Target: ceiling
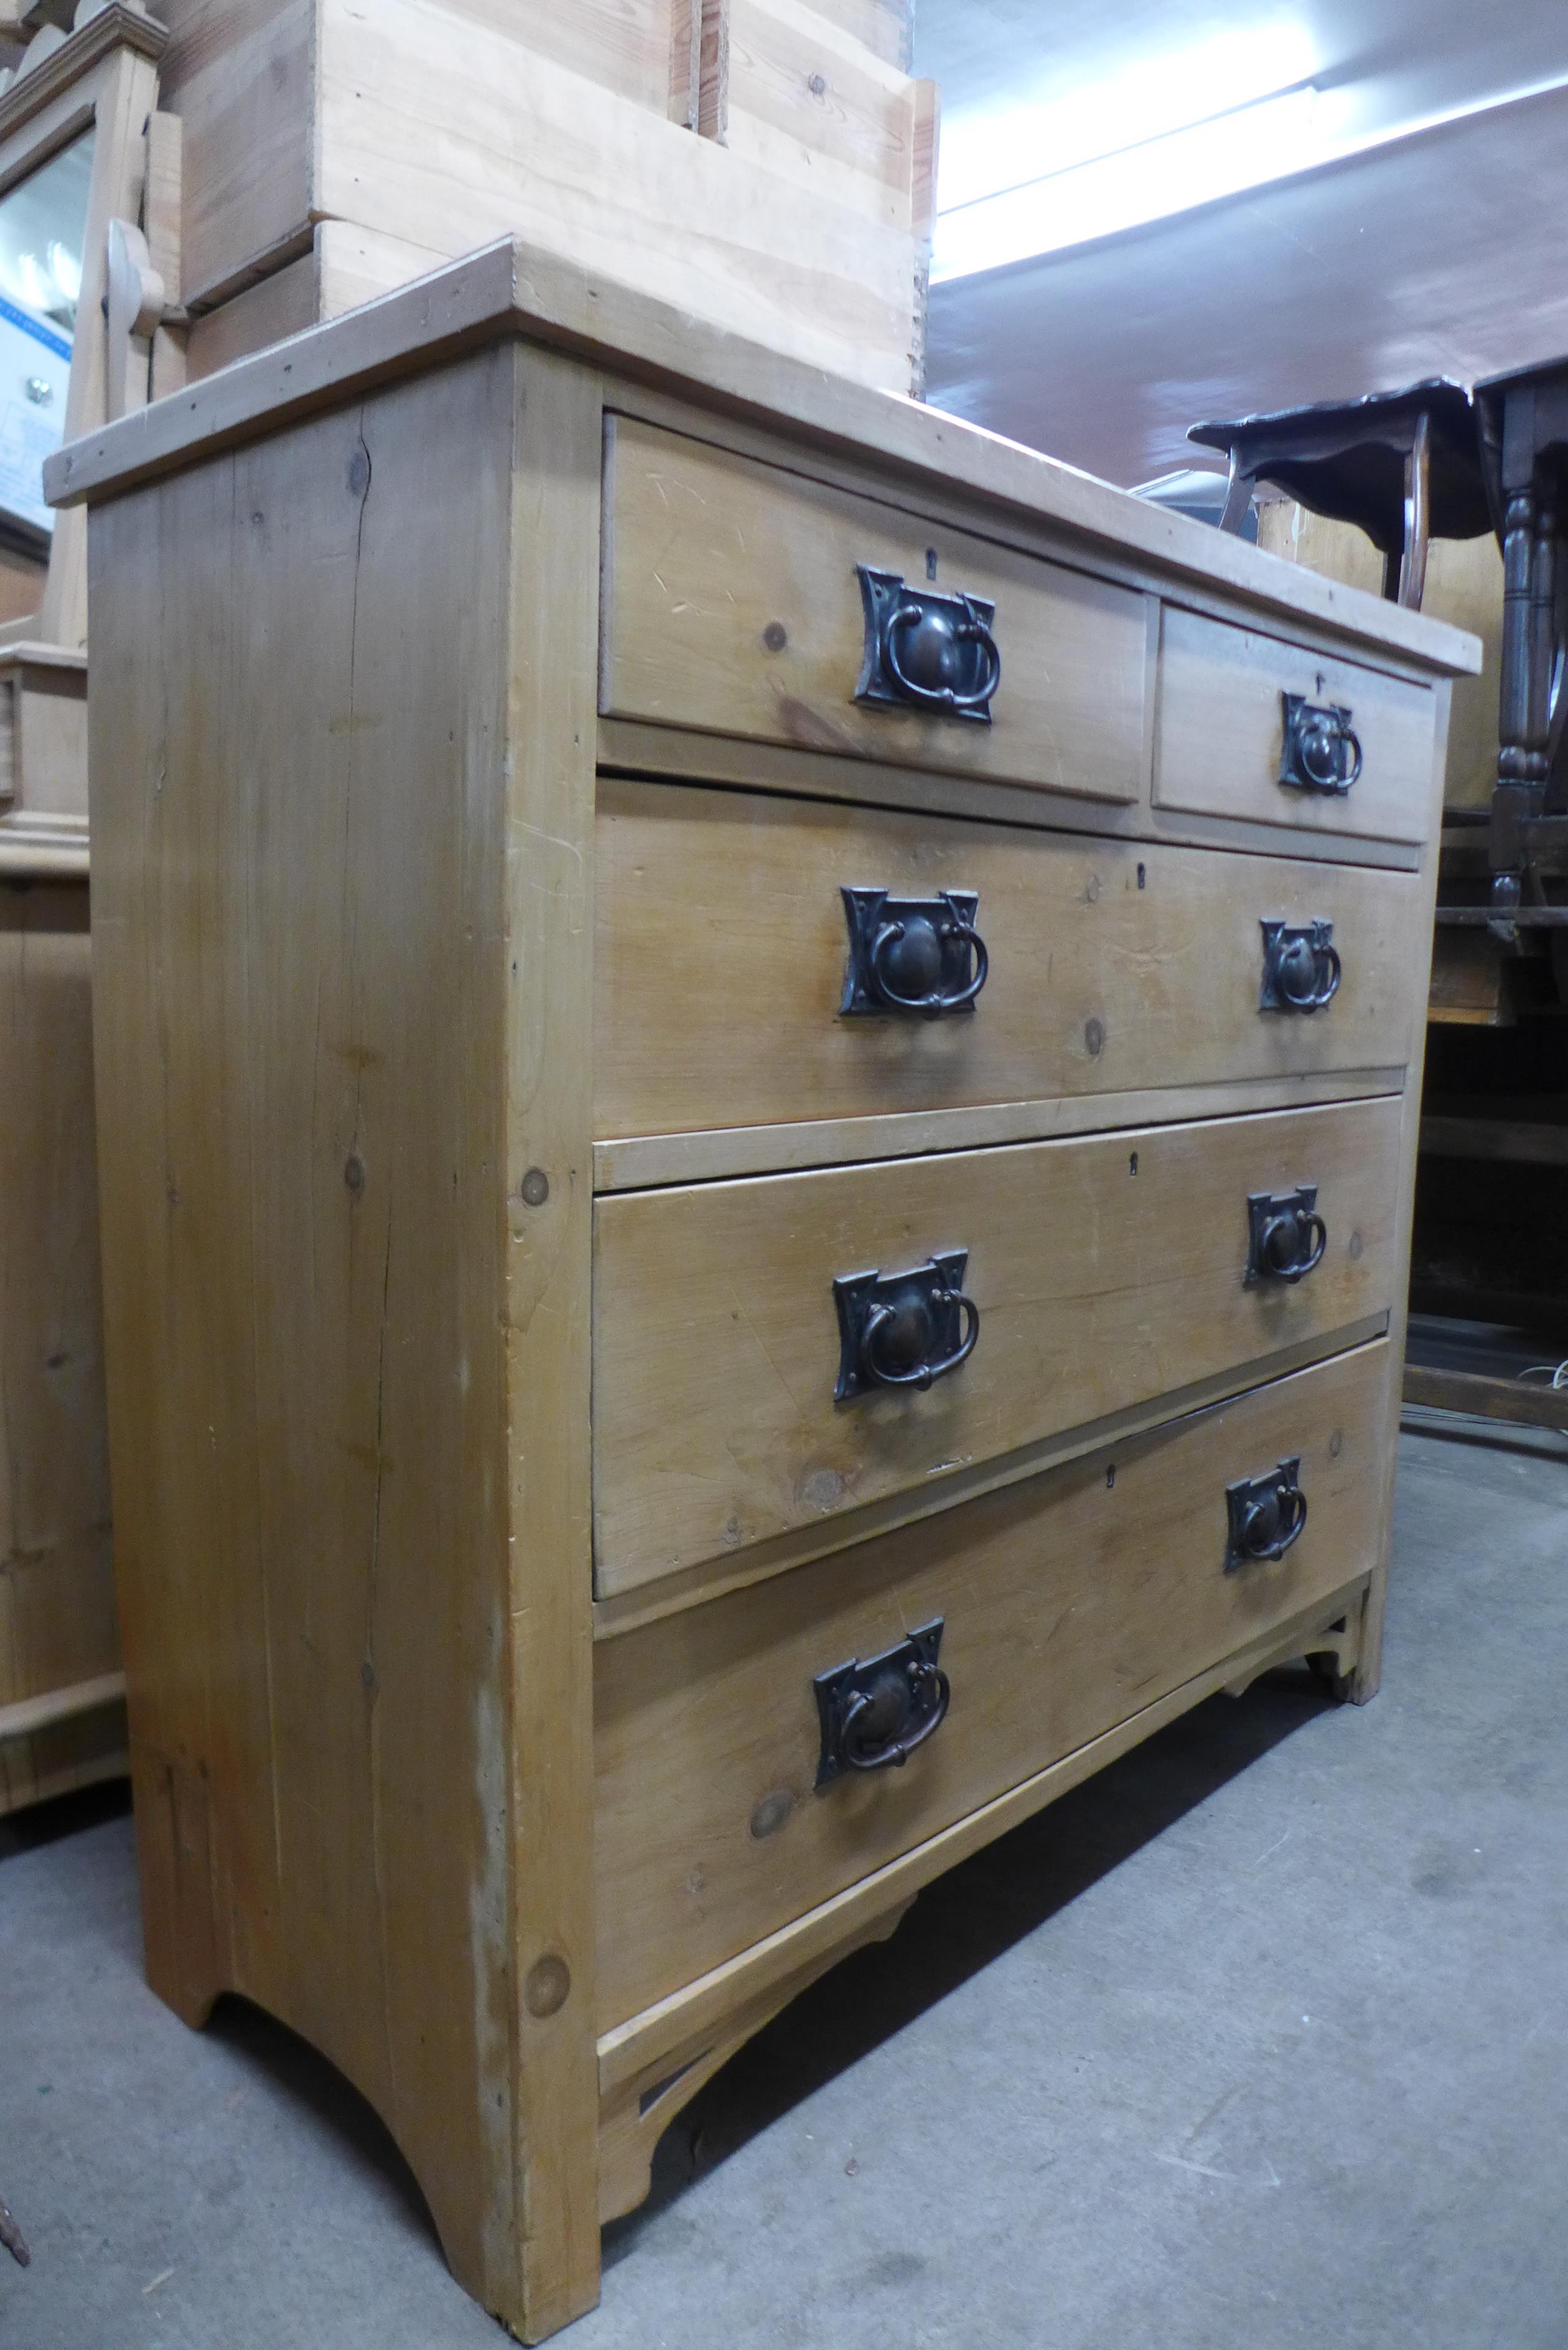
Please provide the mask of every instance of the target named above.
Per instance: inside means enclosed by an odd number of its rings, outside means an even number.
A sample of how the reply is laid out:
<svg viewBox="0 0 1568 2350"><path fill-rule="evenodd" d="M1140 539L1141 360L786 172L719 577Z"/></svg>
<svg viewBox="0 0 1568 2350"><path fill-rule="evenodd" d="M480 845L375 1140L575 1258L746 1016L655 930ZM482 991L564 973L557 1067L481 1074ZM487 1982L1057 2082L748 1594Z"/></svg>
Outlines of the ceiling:
<svg viewBox="0 0 1568 2350"><path fill-rule="evenodd" d="M1558 0L1126 0L1115 14L1086 0L919 0L916 67L943 85L943 156L938 213L974 228L1008 203L996 192L1225 107L1241 106L1305 75L1334 115L1338 157L1129 228L932 284L928 393L935 402L1126 484L1185 463L1189 422L1390 387L1437 372L1465 378L1568 349L1568 240L1561 225L1568 173L1568 5ZM1168 201L1158 173L1171 148L1161 142L1137 158Z"/></svg>

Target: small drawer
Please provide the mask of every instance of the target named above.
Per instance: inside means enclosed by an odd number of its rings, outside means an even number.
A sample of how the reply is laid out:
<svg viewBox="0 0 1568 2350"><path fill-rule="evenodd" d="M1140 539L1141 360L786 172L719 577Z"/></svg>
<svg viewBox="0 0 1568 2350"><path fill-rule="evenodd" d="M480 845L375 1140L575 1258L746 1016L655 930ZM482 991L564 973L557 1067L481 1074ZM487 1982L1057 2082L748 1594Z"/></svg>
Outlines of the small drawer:
<svg viewBox="0 0 1568 2350"><path fill-rule="evenodd" d="M1322 1344L1394 1305L1398 1097L1331 1107L606 1197L595 1203L594 1474L597 1590L607 1597L895 1494L918 1492L917 1507L940 1506L944 1476L1233 1370L1239 1385L1283 1348ZM1256 1201L1282 1201L1274 1240L1324 1241L1310 1269L1290 1279L1254 1259Z"/></svg>
<svg viewBox="0 0 1568 2350"><path fill-rule="evenodd" d="M1418 877L1231 852L1107 841L739 793L602 779L596 841L596 1133L607 1139L835 1119L1405 1066L1424 1013L1425 897ZM899 1010L896 997L965 996L980 977L980 992L949 1012ZM961 936L969 908L975 939Z"/></svg>
<svg viewBox="0 0 1568 2350"><path fill-rule="evenodd" d="M661 429L618 418L607 441L600 708L603 713L1129 804L1140 795L1145 772L1148 627L1144 596ZM973 702L993 675L992 646L1001 672L985 708L943 706L943 691Z"/></svg>
<svg viewBox="0 0 1568 2350"><path fill-rule="evenodd" d="M1428 836L1433 805L1436 704L1430 689L1183 610L1167 607L1162 622L1154 785L1157 807L1402 844L1419 843Z"/></svg>
<svg viewBox="0 0 1568 2350"><path fill-rule="evenodd" d="M826 1560L597 1646L595 1700L600 2029L626 2020L1354 1581L1376 1565L1390 1364L1384 1341ZM877 1705L876 1678L842 1669L889 1656L901 1678ZM852 1746L862 1765L901 1740L913 1746L903 1767L838 1767ZM843 1720L856 1696L869 1699L846 1733Z"/></svg>

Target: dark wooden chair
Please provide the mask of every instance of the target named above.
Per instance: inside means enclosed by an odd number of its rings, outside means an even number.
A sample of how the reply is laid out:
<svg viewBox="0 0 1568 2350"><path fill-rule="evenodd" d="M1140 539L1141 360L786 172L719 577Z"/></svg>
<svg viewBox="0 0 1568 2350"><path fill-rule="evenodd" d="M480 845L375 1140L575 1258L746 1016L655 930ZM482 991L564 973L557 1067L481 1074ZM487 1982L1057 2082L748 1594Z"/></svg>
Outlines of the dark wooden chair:
<svg viewBox="0 0 1568 2350"><path fill-rule="evenodd" d="M1568 357L1482 380L1474 391L1480 457L1504 565L1498 778L1492 803L1489 847L1494 911L1527 921L1568 923L1568 909L1523 902L1527 875L1537 880L1568 875L1568 692L1563 690L1568 650Z"/></svg>
<svg viewBox="0 0 1568 2350"><path fill-rule="evenodd" d="M1384 596L1418 609L1424 590L1428 546L1432 537L1473 538L1494 526L1481 471L1471 401L1462 386L1435 378L1400 390L1192 426L1188 439L1227 455L1231 477L1220 527L1239 531L1257 482L1266 480L1316 513L1361 526L1384 557Z"/></svg>

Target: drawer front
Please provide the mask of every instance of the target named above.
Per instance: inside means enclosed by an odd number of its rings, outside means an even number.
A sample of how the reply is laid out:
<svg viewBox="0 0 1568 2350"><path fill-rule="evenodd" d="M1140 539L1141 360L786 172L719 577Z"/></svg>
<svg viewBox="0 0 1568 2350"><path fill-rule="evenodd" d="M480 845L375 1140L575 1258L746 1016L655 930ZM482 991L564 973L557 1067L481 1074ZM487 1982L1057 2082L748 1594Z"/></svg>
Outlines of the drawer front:
<svg viewBox="0 0 1568 2350"><path fill-rule="evenodd" d="M600 710L610 714L1126 803L1139 797L1146 768L1147 624L1143 596L654 427L617 418L608 446ZM868 629L858 567L898 577L917 589L974 597L995 608L991 628L1002 664L989 722L931 709L857 702ZM919 666L911 629L898 634L895 656L907 675Z"/></svg>
<svg viewBox="0 0 1568 2350"><path fill-rule="evenodd" d="M1407 844L1423 841L1429 831L1434 788L1436 698L1430 690L1231 625L1168 607L1162 621L1154 789L1157 807ZM1298 709L1287 763L1287 697ZM1281 780L1286 767L1330 787ZM1358 762L1360 774L1342 790L1334 787ZM1346 713L1317 723L1313 713Z"/></svg>
<svg viewBox="0 0 1568 2350"><path fill-rule="evenodd" d="M597 1590L605 1597L911 1488L938 1502L942 1476L1234 1369L1240 1376L1289 1347L1320 1343L1394 1305L1398 1098L1362 1103L600 1198L595 1206L594 1473ZM1247 1277L1253 1196L1282 1199L1314 1185L1327 1236L1320 1263L1298 1281ZM865 1385L840 1401L846 1368L918 1371L908 1347L925 1314L939 1359L968 1342L978 1312L972 1353L926 1388ZM899 1285L836 1294L836 1282L918 1270L914 1304ZM943 1305L934 1256L971 1308Z"/></svg>
<svg viewBox="0 0 1568 2350"><path fill-rule="evenodd" d="M597 827L596 1132L604 1139L1404 1066L1424 1007L1424 899L1419 877L1233 853L1105 841L730 792L602 780ZM971 894L989 968L973 1007L939 1015L844 1008L852 936L846 889L940 908L942 890ZM1339 958L1343 977L1330 1004L1304 1014L1266 985L1265 922L1320 934ZM856 914L863 967L876 951L876 933ZM885 954L880 964L895 994L913 990Z"/></svg>
<svg viewBox="0 0 1568 2350"><path fill-rule="evenodd" d="M620 2022L1168 1692L1376 1565L1388 1348L1380 1343L799 1571L599 1645L595 1657L600 2028ZM814 1679L852 1660L873 1659L938 1618L943 1626L937 1660L951 1689L948 1715L902 1767L846 1772L815 1790L823 1743ZM1306 1520L1282 1557L1226 1567L1231 1515L1226 1491L1296 1458Z"/></svg>

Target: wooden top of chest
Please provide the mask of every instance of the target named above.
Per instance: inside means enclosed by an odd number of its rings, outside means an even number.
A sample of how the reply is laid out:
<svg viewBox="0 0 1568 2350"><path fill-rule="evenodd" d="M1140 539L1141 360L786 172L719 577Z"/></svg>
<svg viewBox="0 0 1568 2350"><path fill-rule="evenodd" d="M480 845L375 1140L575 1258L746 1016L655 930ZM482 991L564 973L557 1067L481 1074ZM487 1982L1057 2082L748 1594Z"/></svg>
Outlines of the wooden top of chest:
<svg viewBox="0 0 1568 2350"><path fill-rule="evenodd" d="M891 478L909 492L921 482L974 502L977 525L1000 509L1147 569L1153 584L1226 591L1257 611L1312 623L1438 674L1474 673L1481 663L1479 641L1456 629L1275 558L1240 540L1155 507L1075 468L931 407L838 378L697 320L673 307L508 236L379 300L288 339L66 446L47 463L46 492L57 505L97 503L410 375L514 336L572 353L623 379L654 386Z"/></svg>

